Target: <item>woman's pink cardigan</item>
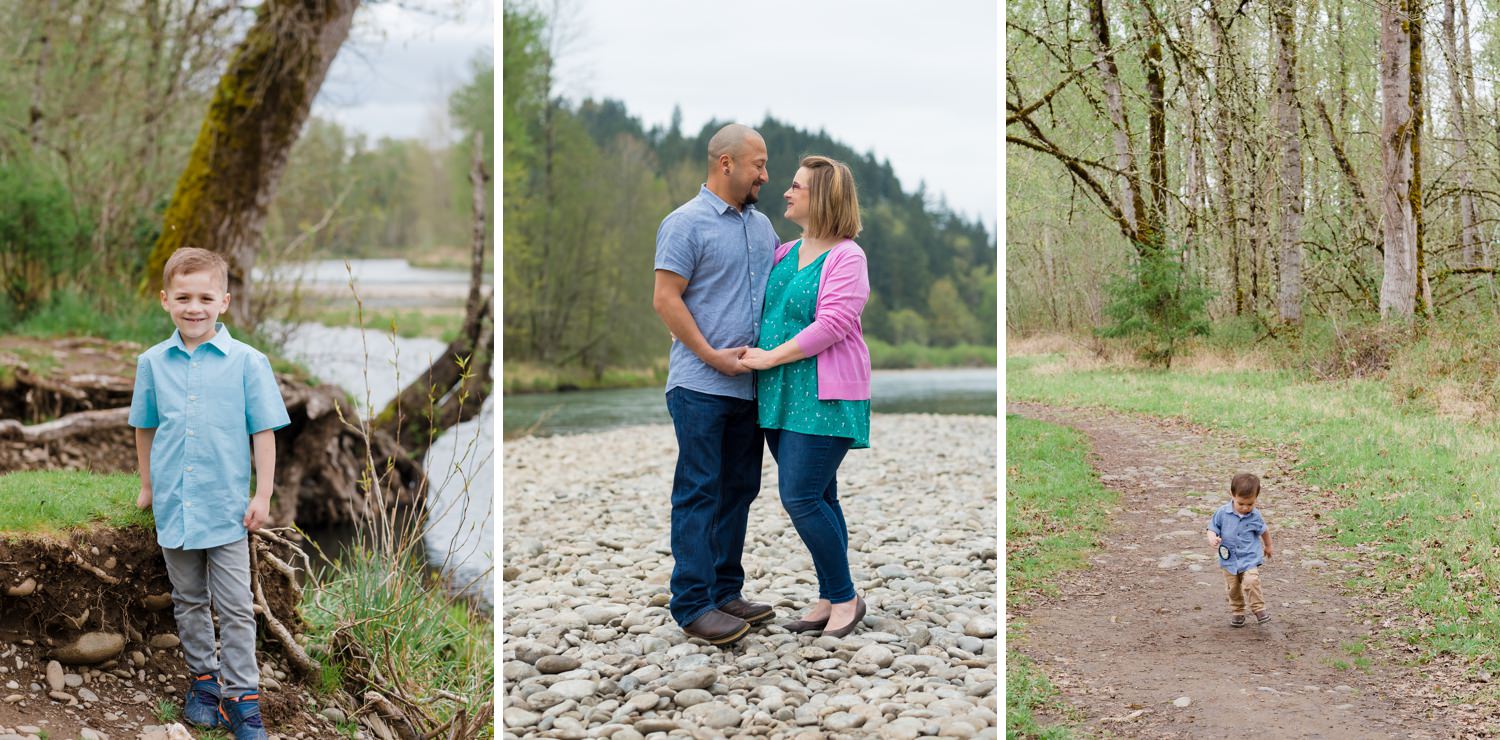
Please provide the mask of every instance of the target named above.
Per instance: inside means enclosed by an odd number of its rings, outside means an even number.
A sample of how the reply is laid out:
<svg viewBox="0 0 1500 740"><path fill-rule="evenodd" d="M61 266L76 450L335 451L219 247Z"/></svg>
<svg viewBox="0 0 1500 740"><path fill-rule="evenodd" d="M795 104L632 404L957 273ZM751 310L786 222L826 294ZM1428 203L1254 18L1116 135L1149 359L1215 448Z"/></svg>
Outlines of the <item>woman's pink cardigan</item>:
<svg viewBox="0 0 1500 740"><path fill-rule="evenodd" d="M863 339L860 315L868 299L870 290L865 253L854 241L845 239L831 249L823 264L813 322L794 337L803 355L817 358L819 400L870 400L871 363L868 349ZM779 246L774 260L779 263L791 250L795 240Z"/></svg>

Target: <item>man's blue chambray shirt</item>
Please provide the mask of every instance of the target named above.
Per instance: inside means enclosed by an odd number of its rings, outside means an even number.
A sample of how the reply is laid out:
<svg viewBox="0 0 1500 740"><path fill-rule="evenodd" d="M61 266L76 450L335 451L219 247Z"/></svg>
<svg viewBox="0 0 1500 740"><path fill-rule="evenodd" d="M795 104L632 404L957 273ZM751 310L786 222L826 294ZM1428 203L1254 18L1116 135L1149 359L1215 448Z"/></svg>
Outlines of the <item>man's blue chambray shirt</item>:
<svg viewBox="0 0 1500 740"><path fill-rule="evenodd" d="M179 333L140 354L129 416L131 427L157 429L150 454L153 507L160 547L178 549L205 549L234 542L248 535L242 521L249 504L252 464L250 434L285 427L290 421L269 361L261 352L232 338L221 322L214 337L188 352Z"/></svg>
<svg viewBox="0 0 1500 740"><path fill-rule="evenodd" d="M682 299L709 345L716 349L756 345L766 286L778 240L769 218L750 205L738 211L703 185L695 198L676 209L662 221L656 237L655 269L670 271L689 280ZM679 386L703 393L746 399L754 399L754 373L727 376L710 367L679 341L672 341L666 390Z"/></svg>
<svg viewBox="0 0 1500 740"><path fill-rule="evenodd" d="M1232 502L1224 504L1213 514L1209 528L1222 538L1221 545L1230 549L1230 560L1219 560L1220 567L1231 573L1238 574L1263 563L1263 543L1260 536L1266 531L1266 524L1258 509L1252 510L1249 514L1241 515L1234 511Z"/></svg>

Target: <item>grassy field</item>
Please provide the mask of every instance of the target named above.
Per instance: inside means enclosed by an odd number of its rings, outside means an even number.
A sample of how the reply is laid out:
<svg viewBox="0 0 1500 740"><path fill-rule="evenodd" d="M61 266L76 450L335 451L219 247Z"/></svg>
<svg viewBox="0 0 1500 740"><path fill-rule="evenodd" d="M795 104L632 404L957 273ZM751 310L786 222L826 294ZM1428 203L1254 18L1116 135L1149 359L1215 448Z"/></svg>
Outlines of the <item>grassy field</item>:
<svg viewBox="0 0 1500 740"><path fill-rule="evenodd" d="M1412 613L1397 615L1399 636L1415 648L1419 661L1446 652L1469 660L1474 669L1500 670L1500 605L1493 596L1500 588L1499 496L1500 429L1492 422L1441 415L1426 403L1412 403L1383 379L1318 381L1288 370L1157 371L1095 368L1057 354L1007 359L1007 396L1012 399L1076 406L1100 406L1183 419L1243 436L1253 442L1292 445L1297 451L1296 473L1306 482L1342 496L1347 504L1331 514L1329 525L1342 545L1372 552L1372 568L1350 581L1349 586L1395 595L1410 607Z"/></svg>
<svg viewBox="0 0 1500 740"><path fill-rule="evenodd" d="M153 521L149 512L138 510L134 504L139 491L140 482L138 476L125 474L100 474L70 471L42 471L0 474L0 532L9 534L48 535L99 523L115 527L139 526L150 527Z"/></svg>
<svg viewBox="0 0 1500 740"><path fill-rule="evenodd" d="M1025 604L1034 593L1053 590L1052 577L1066 570L1083 567L1119 496L1101 486L1086 458L1089 449L1086 438L1077 431L1008 414L1006 422L1006 607ZM1037 710L1067 713L1048 679L1017 651L1008 651L1006 673L1007 737L1068 737L1066 727L1043 728L1034 717ZM1023 626L1012 623L1007 630L1007 642L1023 639Z"/></svg>

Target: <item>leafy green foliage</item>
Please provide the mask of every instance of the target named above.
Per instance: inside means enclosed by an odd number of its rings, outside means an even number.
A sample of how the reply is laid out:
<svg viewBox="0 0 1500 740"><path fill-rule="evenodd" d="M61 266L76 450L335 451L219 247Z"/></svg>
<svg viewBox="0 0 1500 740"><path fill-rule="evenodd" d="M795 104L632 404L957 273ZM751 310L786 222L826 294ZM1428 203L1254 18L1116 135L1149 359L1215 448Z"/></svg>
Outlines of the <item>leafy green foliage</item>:
<svg viewBox="0 0 1500 740"><path fill-rule="evenodd" d="M1206 305L1210 296L1183 267L1180 261L1166 249L1143 248L1131 267L1130 275L1112 278L1105 290L1112 300L1104 311L1113 323L1097 331L1105 337L1134 337L1139 339L1138 356L1153 365L1168 367L1184 339L1208 333L1209 327Z"/></svg>
<svg viewBox="0 0 1500 740"><path fill-rule="evenodd" d="M21 316L27 315L55 289L69 280L83 264L90 220L79 213L67 188L56 174L30 161L0 161L0 285L13 311Z"/></svg>

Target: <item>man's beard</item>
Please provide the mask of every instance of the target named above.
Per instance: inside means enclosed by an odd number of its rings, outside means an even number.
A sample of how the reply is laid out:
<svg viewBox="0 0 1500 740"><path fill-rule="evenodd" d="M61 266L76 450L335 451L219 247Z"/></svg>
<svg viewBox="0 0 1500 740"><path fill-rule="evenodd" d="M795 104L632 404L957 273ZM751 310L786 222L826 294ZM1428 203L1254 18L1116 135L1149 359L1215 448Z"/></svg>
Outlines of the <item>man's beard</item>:
<svg viewBox="0 0 1500 740"><path fill-rule="evenodd" d="M758 202L758 195L753 187L751 190L747 192L744 198L742 206L752 205Z"/></svg>

